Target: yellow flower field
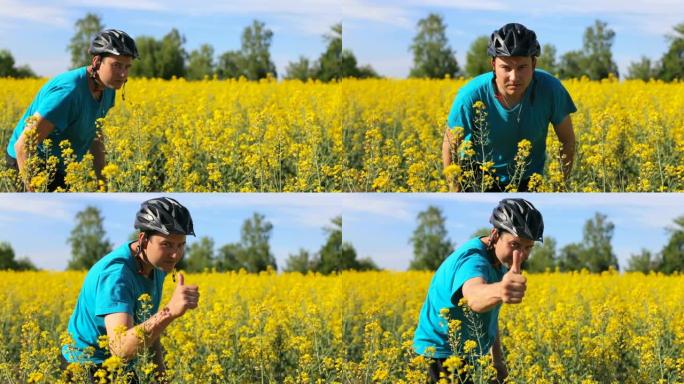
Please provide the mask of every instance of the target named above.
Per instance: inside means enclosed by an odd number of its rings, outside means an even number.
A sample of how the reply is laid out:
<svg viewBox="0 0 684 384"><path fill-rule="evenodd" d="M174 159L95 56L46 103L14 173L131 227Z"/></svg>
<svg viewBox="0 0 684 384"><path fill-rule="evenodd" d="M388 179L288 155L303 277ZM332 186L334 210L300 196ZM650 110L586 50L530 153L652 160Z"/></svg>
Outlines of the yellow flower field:
<svg viewBox="0 0 684 384"><path fill-rule="evenodd" d="M124 102L118 94L117 104L102 123L106 139L108 166L103 170L107 181L99 185L91 168L92 158L69 165L67 181L73 191L397 191L448 191L441 160L441 143L450 106L456 93L466 80L348 80L330 84L264 80L260 82L208 80L197 82L133 79L126 85ZM533 191L684 191L684 83L570 80L564 82L579 110L573 117L577 141L576 163L570 180L564 184L557 152L560 145L551 128L547 144L547 169L542 180L534 179ZM33 80L0 79L0 146L5 148L15 124L45 79ZM14 172L0 171L0 191L22 190ZM38 191L48 175L35 172L33 183Z"/></svg>
<svg viewBox="0 0 684 384"><path fill-rule="evenodd" d="M186 276L186 283L199 285L202 296L199 308L174 321L160 340L167 351L166 364L175 383L423 383L426 361L411 352L412 335L431 277L429 272L352 272L334 276L263 273L259 275L206 273ZM527 295L521 305L504 305L500 315L502 340L512 383L672 383L684 381L684 276L673 276L605 273L601 275L549 273L529 276ZM0 380L4 383L53 383L60 379L58 360L59 346L84 276L82 272L0 272ZM173 284L168 278L162 303L170 297ZM111 359L107 365L114 367L122 363ZM138 366L139 372L150 370L150 366Z"/></svg>

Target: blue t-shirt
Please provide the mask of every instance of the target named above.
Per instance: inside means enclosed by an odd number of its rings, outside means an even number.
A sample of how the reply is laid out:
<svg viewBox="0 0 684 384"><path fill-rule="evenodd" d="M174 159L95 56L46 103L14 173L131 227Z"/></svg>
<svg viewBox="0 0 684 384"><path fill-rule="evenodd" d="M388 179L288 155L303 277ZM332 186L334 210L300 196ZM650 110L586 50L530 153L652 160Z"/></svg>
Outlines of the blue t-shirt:
<svg viewBox="0 0 684 384"><path fill-rule="evenodd" d="M498 175L500 183L508 183L515 169L514 159L517 152L518 142L524 139L531 141L532 147L526 170L523 177L529 177L534 173L543 174L546 152L546 140L549 122L555 125L559 124L570 114L577 110L571 97L558 79L546 72L536 69L532 81L526 90L519 104L510 110L506 109L496 98L493 72L485 73L474 78L459 90L453 103L447 121L449 128L463 127L466 140L473 140L473 134L475 114L473 106L476 101L482 101L486 107L489 145L485 149L490 157L486 159L494 162L495 175ZM474 145L478 161L482 161L483 156L478 145Z"/></svg>
<svg viewBox="0 0 684 384"><path fill-rule="evenodd" d="M105 315L113 313L127 313L133 317L135 325L142 323L145 319L141 318L141 303L138 299L144 293L150 294L152 307L147 316L157 313L161 299L163 283L166 273L159 269L155 268L151 279L138 273L138 265L129 248L130 243L126 243L113 251L94 264L87 274L78 298L77 303L68 325L68 329L77 350L70 353L67 345L62 346L62 354L68 362L82 362L87 360L98 364L103 362L109 355L109 351L98 347L98 336L107 334L104 319ZM90 357L81 356L81 352L89 346L95 348L95 353Z"/></svg>
<svg viewBox="0 0 684 384"><path fill-rule="evenodd" d="M483 354L488 352L495 340L498 328L498 316L501 304L497 305L490 311L480 314L473 312L477 324L473 324L468 321L458 303L463 296L461 290L464 283L472 278L481 277L489 284L501 281L508 268L502 265L498 269L493 266L485 245L479 238L474 238L463 244L448 257L444 261L436 271L430 285L426 299L421 310L417 327L414 336L414 348L417 353L428 357L445 358L454 354L448 341L448 329L447 320L440 316L440 310L444 308L449 309L449 319L457 319L461 321L461 335L459 346L463 346L466 340L473 340L478 342L478 347L474 350ZM482 337L478 340L471 330L471 326L477 327ZM434 355L425 350L429 347L434 347Z"/></svg>
<svg viewBox="0 0 684 384"><path fill-rule="evenodd" d="M62 160L59 142L65 139L69 141L76 157L80 161L89 150L96 133L96 120L105 117L109 109L115 104L115 91L109 88L105 88L100 102L94 99L88 85L86 67L81 67L61 74L48 81L40 90L17 124L9 141L7 152L11 157L16 158L14 146L25 128L26 120L37 112L43 117L54 125L54 130L47 136L52 140L51 153ZM64 164L60 161L59 169L64 170ZM39 151L43 156L42 147L39 145Z"/></svg>

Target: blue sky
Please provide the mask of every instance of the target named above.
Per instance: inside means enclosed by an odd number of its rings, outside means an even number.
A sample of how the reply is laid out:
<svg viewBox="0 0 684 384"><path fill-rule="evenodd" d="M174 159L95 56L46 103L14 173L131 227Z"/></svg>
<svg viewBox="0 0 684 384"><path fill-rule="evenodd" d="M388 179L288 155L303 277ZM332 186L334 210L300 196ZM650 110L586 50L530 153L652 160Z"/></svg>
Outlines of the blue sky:
<svg viewBox="0 0 684 384"><path fill-rule="evenodd" d="M558 56L570 50L581 49L583 33L587 27L593 25L595 19L603 19L616 33L613 48L613 57L622 73L626 74L629 62L638 61L642 55L658 60L669 47L663 35L672 33L674 25L684 22L684 1L676 0L627 1L623 0L556 0L551 2L527 0L512 1L496 0L343 0L344 46L352 50L361 64L370 64L380 73L386 76L399 77L407 76L412 65L412 55L408 49L416 32L416 23L431 12L442 14L447 25L447 36L462 69L465 64L465 55L474 38L483 35L489 36L492 31L509 22L520 22L535 31L541 44L550 43L556 46Z"/></svg>
<svg viewBox="0 0 684 384"><path fill-rule="evenodd" d="M18 65L28 64L37 74L50 77L65 71L70 66L70 54L65 50L74 32L74 23L88 12L97 13L106 27L122 29L134 37L144 35L160 38L175 27L186 37L185 49L188 53L205 42L213 45L217 56L226 51L239 49L241 32L256 19L264 22L274 33L271 49L271 55L279 74L283 74L288 61L297 61L301 54L315 60L326 47L322 35L328 33L331 25L341 21L341 8L339 0L242 0L189 2L180 0L117 0L113 1L75 0L48 1L44 0L0 0L0 49L10 49Z"/></svg>
<svg viewBox="0 0 684 384"><path fill-rule="evenodd" d="M271 249L276 258L279 268L283 268L288 255L296 253L301 248L316 252L327 238L322 228L328 226L332 218L342 213L338 195L326 194L264 194L163 194L177 199L191 211L197 238L188 237L188 244L192 243L202 236L208 236L214 239L216 247L239 240L241 224L255 212L263 214L273 225L271 240ZM160 194L136 194L0 194L0 242L7 241L12 245L17 258L27 256L40 268L62 270L67 266L71 250L66 240L75 224L74 219L76 213L91 204L99 208L104 218L104 225L108 238L115 246L124 242L133 231L133 220L141 202Z"/></svg>
<svg viewBox="0 0 684 384"><path fill-rule="evenodd" d="M353 244L360 257L371 256L383 269L406 270L412 257L413 247L408 241L417 225L416 216L430 205L440 207L446 217L446 227L452 241L462 245L476 229L489 226L488 220L492 210L504 196L500 194L349 194L344 197L344 240ZM684 214L684 194L590 194L518 194L533 203L544 215L545 235L556 238L559 249L570 242L581 242L583 225L597 211L607 215L609 220L615 224L612 246L621 267L625 267L631 254L638 253L643 248L656 252L660 251L669 238L664 228L672 225L673 219Z"/></svg>

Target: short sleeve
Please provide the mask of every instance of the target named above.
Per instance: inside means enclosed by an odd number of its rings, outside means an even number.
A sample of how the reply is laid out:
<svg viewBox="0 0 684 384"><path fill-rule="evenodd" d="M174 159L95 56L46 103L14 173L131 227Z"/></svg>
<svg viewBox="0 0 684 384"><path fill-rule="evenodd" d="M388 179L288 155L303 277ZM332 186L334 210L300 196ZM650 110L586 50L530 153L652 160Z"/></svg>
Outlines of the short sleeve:
<svg viewBox="0 0 684 384"><path fill-rule="evenodd" d="M53 124L56 130L61 133L66 129L69 124L70 117L72 113L72 108L75 95L70 89L64 88L55 88L48 91L43 97L37 108L37 112L48 121Z"/></svg>
<svg viewBox="0 0 684 384"><path fill-rule="evenodd" d="M473 278L480 277L488 281L489 272L488 274L489 268L490 268L486 259L477 255L473 255L466 258L457 269L452 288L452 299L456 297L453 296L460 292L462 287L465 282Z"/></svg>
<svg viewBox="0 0 684 384"><path fill-rule="evenodd" d="M464 90L462 89L455 98L449 113L447 123L449 128L462 127L464 128L464 134L467 135L472 129L472 123L473 119L472 110L472 103L469 102L469 97L466 96Z"/></svg>
<svg viewBox="0 0 684 384"><path fill-rule="evenodd" d="M131 285L125 277L125 272L122 268L117 271L110 271L100 276L97 287L95 311L95 316L103 316L113 313L127 313L134 317L134 307L136 299Z"/></svg>
<svg viewBox="0 0 684 384"><path fill-rule="evenodd" d="M551 83L552 85L553 101L551 121L554 126L560 124L569 114L578 111L569 93L558 79L553 78Z"/></svg>

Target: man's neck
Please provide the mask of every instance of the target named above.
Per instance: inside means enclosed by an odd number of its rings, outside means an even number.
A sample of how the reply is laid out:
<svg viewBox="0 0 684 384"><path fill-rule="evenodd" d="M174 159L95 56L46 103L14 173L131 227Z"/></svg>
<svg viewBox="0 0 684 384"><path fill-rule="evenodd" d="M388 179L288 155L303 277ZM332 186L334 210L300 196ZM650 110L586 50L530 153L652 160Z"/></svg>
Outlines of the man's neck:
<svg viewBox="0 0 684 384"><path fill-rule="evenodd" d="M505 108L510 109L514 108L521 100L524 93L518 96L514 95L506 95L505 91L499 88L499 86L494 79L493 81L494 83L495 94Z"/></svg>

